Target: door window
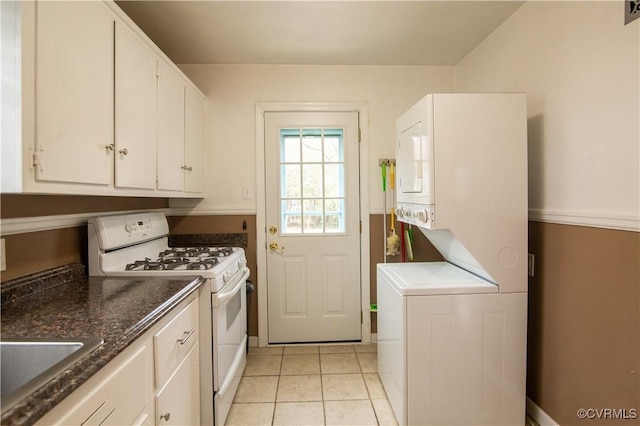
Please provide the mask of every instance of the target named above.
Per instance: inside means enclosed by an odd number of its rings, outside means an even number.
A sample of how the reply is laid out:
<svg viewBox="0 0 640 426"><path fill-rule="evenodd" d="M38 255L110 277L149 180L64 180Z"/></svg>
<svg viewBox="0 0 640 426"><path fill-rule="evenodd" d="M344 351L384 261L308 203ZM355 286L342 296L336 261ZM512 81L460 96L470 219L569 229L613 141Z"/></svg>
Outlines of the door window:
<svg viewBox="0 0 640 426"><path fill-rule="evenodd" d="M280 129L280 212L281 234L287 235L334 234L342 234L346 233L345 216L345 165L343 129L322 128L318 129L297 128L297 129Z"/></svg>

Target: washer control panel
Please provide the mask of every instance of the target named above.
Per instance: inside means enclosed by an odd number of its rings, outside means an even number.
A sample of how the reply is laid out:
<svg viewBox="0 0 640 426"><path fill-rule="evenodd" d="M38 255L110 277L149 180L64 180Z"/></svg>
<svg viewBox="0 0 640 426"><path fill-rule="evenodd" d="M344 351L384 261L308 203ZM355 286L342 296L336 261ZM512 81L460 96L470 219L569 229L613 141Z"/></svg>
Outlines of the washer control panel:
<svg viewBox="0 0 640 426"><path fill-rule="evenodd" d="M395 211L398 219L398 220L406 223L427 228L430 229L435 228L435 224L434 205L424 205L405 203L399 203Z"/></svg>

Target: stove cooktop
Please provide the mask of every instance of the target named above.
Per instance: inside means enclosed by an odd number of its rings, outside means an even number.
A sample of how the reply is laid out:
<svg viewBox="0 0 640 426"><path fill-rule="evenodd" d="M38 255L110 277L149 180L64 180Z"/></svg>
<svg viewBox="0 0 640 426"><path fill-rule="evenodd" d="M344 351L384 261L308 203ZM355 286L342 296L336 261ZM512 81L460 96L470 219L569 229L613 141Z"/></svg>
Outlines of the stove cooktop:
<svg viewBox="0 0 640 426"><path fill-rule="evenodd" d="M222 263L225 259L233 254L237 249L230 247L178 247L176 248L169 248L160 252L156 259L146 258L130 263L125 266L125 271L176 270L209 270Z"/></svg>

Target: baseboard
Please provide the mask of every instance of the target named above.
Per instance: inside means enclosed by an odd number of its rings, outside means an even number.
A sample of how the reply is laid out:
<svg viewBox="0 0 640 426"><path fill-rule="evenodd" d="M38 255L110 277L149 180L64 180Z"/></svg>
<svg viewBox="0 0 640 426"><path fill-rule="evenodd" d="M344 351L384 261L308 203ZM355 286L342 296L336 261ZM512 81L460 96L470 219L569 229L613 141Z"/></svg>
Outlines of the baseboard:
<svg viewBox="0 0 640 426"><path fill-rule="evenodd" d="M249 346L252 347L258 347L258 337L256 336L248 336Z"/></svg>
<svg viewBox="0 0 640 426"><path fill-rule="evenodd" d="M526 405L526 410L527 414L541 426L559 426L559 424L554 420L545 412L538 406L529 398L527 396Z"/></svg>
<svg viewBox="0 0 640 426"><path fill-rule="evenodd" d="M251 347L258 347L258 337L256 336L249 336L248 338L250 348ZM372 333L371 336L371 342L372 344L377 343L377 335L376 333Z"/></svg>

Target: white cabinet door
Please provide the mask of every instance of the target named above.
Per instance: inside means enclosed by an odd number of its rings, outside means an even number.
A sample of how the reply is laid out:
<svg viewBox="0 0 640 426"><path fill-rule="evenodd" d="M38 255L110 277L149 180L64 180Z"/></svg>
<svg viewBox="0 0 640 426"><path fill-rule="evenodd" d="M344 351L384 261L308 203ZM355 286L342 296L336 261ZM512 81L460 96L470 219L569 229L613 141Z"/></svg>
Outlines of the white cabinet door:
<svg viewBox="0 0 640 426"><path fill-rule="evenodd" d="M36 150L37 156L36 181L71 182L105 185L113 183L113 152L109 148L113 143L113 119L114 115L113 92L114 83L113 48L114 16L104 2L37 2L36 7L36 119Z"/></svg>
<svg viewBox="0 0 640 426"><path fill-rule="evenodd" d="M115 33L115 186L129 188L156 189L156 142L157 120L157 57L150 47L123 22L117 21Z"/></svg>
<svg viewBox="0 0 640 426"><path fill-rule="evenodd" d="M182 363L174 373L160 392L158 392L156 399L156 424L161 425L196 425L200 423L199 351L197 343L191 350Z"/></svg>
<svg viewBox="0 0 640 426"><path fill-rule="evenodd" d="M171 69L164 61L160 60L158 64L158 149L157 154L158 182L157 186L159 190L167 190L182 191L184 187L184 168L185 106L185 84L176 72Z"/></svg>
<svg viewBox="0 0 640 426"><path fill-rule="evenodd" d="M204 192L206 175L205 166L205 156L204 125L206 106L205 101L198 95L194 89L187 87L186 91L185 138L185 185L184 190L187 192Z"/></svg>
<svg viewBox="0 0 640 426"><path fill-rule="evenodd" d="M125 425L134 423L138 419L143 421L147 396L152 391L153 380L151 371L153 367L151 349L147 344L148 340L143 342L136 342L119 355L60 404L38 421L35 425L50 425L54 424L75 425Z"/></svg>

